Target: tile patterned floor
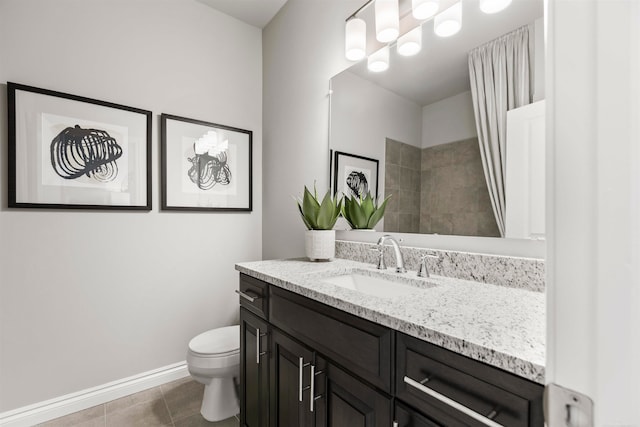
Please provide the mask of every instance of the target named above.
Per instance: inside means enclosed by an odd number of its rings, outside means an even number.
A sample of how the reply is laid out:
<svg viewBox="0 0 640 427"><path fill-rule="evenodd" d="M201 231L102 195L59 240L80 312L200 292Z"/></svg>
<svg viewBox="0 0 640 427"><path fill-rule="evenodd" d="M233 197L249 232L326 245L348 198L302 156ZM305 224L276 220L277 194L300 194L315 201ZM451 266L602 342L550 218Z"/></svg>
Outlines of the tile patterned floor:
<svg viewBox="0 0 640 427"><path fill-rule="evenodd" d="M194 381L189 376L182 379L131 395L38 425L42 427L152 427L159 426L182 427L239 427L239 420L235 417L215 423L206 421L199 413L204 386Z"/></svg>

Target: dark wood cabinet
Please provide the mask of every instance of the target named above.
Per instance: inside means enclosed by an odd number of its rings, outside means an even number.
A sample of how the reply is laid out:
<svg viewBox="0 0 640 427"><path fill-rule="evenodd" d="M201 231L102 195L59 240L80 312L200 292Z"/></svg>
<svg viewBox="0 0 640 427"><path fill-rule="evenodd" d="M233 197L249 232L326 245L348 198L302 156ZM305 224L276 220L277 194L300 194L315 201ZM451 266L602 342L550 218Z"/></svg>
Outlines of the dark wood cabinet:
<svg viewBox="0 0 640 427"><path fill-rule="evenodd" d="M239 287L246 295L241 297L241 425L245 427L466 427L493 425L509 427L540 427L544 425L542 410L543 386L509 373L280 288L242 274ZM489 421L488 425L478 420L477 414Z"/></svg>
<svg viewBox="0 0 640 427"><path fill-rule="evenodd" d="M498 425L513 427L540 427L544 425L542 406L543 386L512 374L410 336L398 332L396 351L396 397L409 404L439 424L455 427Z"/></svg>
<svg viewBox="0 0 640 427"><path fill-rule="evenodd" d="M240 308L241 347L240 364L240 390L241 422L244 427L269 427L269 362L267 350L269 345L269 328L267 322L250 313L246 308Z"/></svg>
<svg viewBox="0 0 640 427"><path fill-rule="evenodd" d="M330 427L371 427L382 426L386 427L392 425L392 405L390 397L365 384L354 376L339 368L335 365L319 358L318 364L324 376L324 386L319 396L324 407L324 421L323 426Z"/></svg>
<svg viewBox="0 0 640 427"><path fill-rule="evenodd" d="M274 328L271 333L270 362L270 426L288 426L311 427L315 426L314 415L310 408L311 381L310 377L314 360L314 353L308 348Z"/></svg>
<svg viewBox="0 0 640 427"><path fill-rule="evenodd" d="M415 410L403 404L399 401L397 401L395 407L395 416L394 418L397 425L393 427L443 427L443 425L437 423Z"/></svg>
<svg viewBox="0 0 640 427"><path fill-rule="evenodd" d="M364 380L387 393L391 394L393 363L393 338L394 332L390 329L326 305L276 287L271 287L269 295L270 323L291 336L299 340Z"/></svg>

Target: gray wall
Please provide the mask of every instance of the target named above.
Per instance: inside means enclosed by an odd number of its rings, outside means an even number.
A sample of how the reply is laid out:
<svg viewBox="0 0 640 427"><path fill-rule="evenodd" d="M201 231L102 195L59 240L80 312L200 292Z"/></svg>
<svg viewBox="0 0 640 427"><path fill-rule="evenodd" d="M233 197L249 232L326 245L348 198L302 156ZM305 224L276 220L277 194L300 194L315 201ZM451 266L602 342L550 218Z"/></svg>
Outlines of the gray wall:
<svg viewBox="0 0 640 427"><path fill-rule="evenodd" d="M455 95L425 106L422 108L422 147L426 148L446 143L477 137L477 131L473 107L473 103L470 90Z"/></svg>
<svg viewBox="0 0 640 427"><path fill-rule="evenodd" d="M1 0L0 5L0 142L2 202L0 213L0 412L74 392L183 361L189 339L207 329L237 322L238 305L232 290L238 286L234 262L261 259L262 72L261 31L191 0ZM153 211L147 212L8 210L6 191L6 80L153 110ZM159 114L163 112L254 130L254 212L239 214L181 213L159 212Z"/></svg>
<svg viewBox="0 0 640 427"><path fill-rule="evenodd" d="M264 173L263 254L265 259L304 256L304 227L291 195L302 196L303 185L312 186L315 180L319 191L329 188L329 159L328 136L329 110L329 79L351 65L344 57L344 20L362 5L362 1L330 0L317 1L301 0L289 0L263 31L264 73L263 77L264 91L263 113L264 131Z"/></svg>

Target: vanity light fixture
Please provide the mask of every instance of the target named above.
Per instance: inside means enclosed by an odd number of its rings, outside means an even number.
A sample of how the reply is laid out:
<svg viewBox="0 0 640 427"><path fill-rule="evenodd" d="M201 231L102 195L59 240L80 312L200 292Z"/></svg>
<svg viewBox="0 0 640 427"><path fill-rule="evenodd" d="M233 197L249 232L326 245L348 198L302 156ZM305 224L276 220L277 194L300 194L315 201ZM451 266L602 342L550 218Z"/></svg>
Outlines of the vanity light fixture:
<svg viewBox="0 0 640 427"><path fill-rule="evenodd" d="M364 20L359 18L354 17L346 21L345 51L346 59L353 61L358 61L366 56L366 24Z"/></svg>
<svg viewBox="0 0 640 427"><path fill-rule="evenodd" d="M511 4L512 0L480 0L480 4L479 4L481 11L487 14L491 14L496 13L501 11L507 7Z"/></svg>
<svg viewBox="0 0 640 427"><path fill-rule="evenodd" d="M373 53L369 56L367 65L369 70L373 72L381 72L387 70L389 67L389 47L385 45L384 47Z"/></svg>
<svg viewBox="0 0 640 427"><path fill-rule="evenodd" d="M412 13L414 18L418 20L425 20L430 18L436 14L439 8L439 0L412 0Z"/></svg>
<svg viewBox="0 0 640 427"><path fill-rule="evenodd" d="M415 55L420 52L422 45L422 28L420 25L398 38L397 45L397 50L399 55L406 56L411 56Z"/></svg>
<svg viewBox="0 0 640 427"><path fill-rule="evenodd" d="M462 2L460 1L455 4L444 11L435 16L434 21L434 30L435 34L441 37L448 37L458 33L461 28L462 20Z"/></svg>
<svg viewBox="0 0 640 427"><path fill-rule="evenodd" d="M375 0L375 13L376 35L377 40L382 43L388 43L396 40L399 34L399 7L398 0Z"/></svg>

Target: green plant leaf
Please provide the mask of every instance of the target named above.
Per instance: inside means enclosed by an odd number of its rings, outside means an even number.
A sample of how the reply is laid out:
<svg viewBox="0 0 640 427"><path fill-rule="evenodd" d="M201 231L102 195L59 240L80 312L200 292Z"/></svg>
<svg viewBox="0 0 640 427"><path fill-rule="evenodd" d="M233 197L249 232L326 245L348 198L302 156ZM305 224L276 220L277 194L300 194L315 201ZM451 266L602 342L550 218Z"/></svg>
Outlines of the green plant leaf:
<svg viewBox="0 0 640 427"><path fill-rule="evenodd" d="M350 222L355 229L362 229L367 227L368 219L365 215L360 204L358 204L356 200L352 199L348 204L346 212L350 219L349 223Z"/></svg>
<svg viewBox="0 0 640 427"><path fill-rule="evenodd" d="M367 220L372 216L376 209L373 199L369 191L366 196L362 199L360 205L362 209L364 215L367 219Z"/></svg>
<svg viewBox="0 0 640 427"><path fill-rule="evenodd" d="M310 229L318 229L318 225L317 223L320 206L317 200L309 191L305 185L302 207L302 212L307 221L311 226Z"/></svg>
<svg viewBox="0 0 640 427"><path fill-rule="evenodd" d="M319 229L327 230L332 228L332 219L334 215L335 211L335 205L329 190L325 195L320 206L317 220L317 224Z"/></svg>
<svg viewBox="0 0 640 427"><path fill-rule="evenodd" d="M352 202L350 198L346 197L345 196L342 208L342 215L348 223L351 228L354 229L356 228L351 219L351 216L348 211L350 209L350 205Z"/></svg>
<svg viewBox="0 0 640 427"><path fill-rule="evenodd" d="M391 195L389 195L378 208L371 216L368 221L367 228L373 229L377 223L381 220L384 215L387 203Z"/></svg>
<svg viewBox="0 0 640 427"><path fill-rule="evenodd" d="M305 216L303 212L302 207L299 201L297 201L297 204L303 221L306 227L311 230L312 228L311 224L309 222Z"/></svg>
<svg viewBox="0 0 640 427"><path fill-rule="evenodd" d="M336 222L342 211L342 205L343 201L341 198L336 205L335 206L335 207L332 219L332 223L331 228L333 228Z"/></svg>

